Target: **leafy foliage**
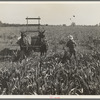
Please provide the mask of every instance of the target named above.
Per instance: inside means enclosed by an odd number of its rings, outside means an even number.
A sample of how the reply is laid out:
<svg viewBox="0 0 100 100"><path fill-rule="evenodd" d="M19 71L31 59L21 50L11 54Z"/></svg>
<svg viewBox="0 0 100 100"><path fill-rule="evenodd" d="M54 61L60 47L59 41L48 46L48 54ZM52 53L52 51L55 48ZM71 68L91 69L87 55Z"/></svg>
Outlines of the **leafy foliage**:
<svg viewBox="0 0 100 100"><path fill-rule="evenodd" d="M18 95L16 94L25 95L67 95L91 95L100 94L99 88L100 88L99 86L100 68L99 69L100 64L100 60L92 54L78 54L79 59L77 59L77 64L74 60L72 64L70 64L66 61L64 64L60 63L61 56L63 56L63 55L56 53L52 53L52 55L42 56L40 59L38 55L33 55L29 58L22 61L22 63L17 62L15 63L12 62L12 63L9 68L5 67L5 69L1 69L0 74L0 88L0 93L3 94L13 94Z"/></svg>
<svg viewBox="0 0 100 100"><path fill-rule="evenodd" d="M6 60L3 65L3 67L0 66L0 94L5 95L5 94L9 95L13 94L14 95L61 95L100 95L100 62L99 41L99 27L80 27L74 26L76 27L58 26L46 26L46 35L49 45L49 49L47 55L45 56L40 57L38 53L32 53L32 55L28 58L21 61L23 62L12 62L10 59L9 62ZM62 65L61 61L64 54L64 52L62 48L66 44L67 40L67 36L71 33L74 36L76 41L79 45L77 49L77 58L76 62L72 57L72 63L70 64L66 57L65 61L66 60ZM15 27L17 28L12 27L8 28L9 27L4 27L3 29L2 27L0 32L4 33L9 33L8 35L13 32L15 32L16 36L18 36L21 29L25 30L25 28L23 27ZM16 40L15 37L12 41L14 42ZM9 40L11 38L7 36L6 36ZM86 49L81 49L84 48ZM91 48L93 49L88 49Z"/></svg>

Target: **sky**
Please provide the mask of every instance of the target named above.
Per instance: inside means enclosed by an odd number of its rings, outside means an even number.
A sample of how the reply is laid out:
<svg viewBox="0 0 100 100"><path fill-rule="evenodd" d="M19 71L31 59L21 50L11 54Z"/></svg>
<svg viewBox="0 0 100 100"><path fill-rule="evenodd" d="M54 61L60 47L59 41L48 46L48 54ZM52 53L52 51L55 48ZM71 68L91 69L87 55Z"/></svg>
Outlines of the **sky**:
<svg viewBox="0 0 100 100"><path fill-rule="evenodd" d="M24 18L29 17L34 18L40 16L41 20L41 24L57 25L61 25L64 24L69 25L73 22L74 22L78 25L92 25L99 24L100 22L100 2L84 2L70 2L66 1L60 2L34 2L36 1L27 2L23 1L25 2L0 2L0 20L4 23L9 23L22 24L26 24L26 19ZM29 21L30 25L32 23L36 24L38 22L36 21Z"/></svg>

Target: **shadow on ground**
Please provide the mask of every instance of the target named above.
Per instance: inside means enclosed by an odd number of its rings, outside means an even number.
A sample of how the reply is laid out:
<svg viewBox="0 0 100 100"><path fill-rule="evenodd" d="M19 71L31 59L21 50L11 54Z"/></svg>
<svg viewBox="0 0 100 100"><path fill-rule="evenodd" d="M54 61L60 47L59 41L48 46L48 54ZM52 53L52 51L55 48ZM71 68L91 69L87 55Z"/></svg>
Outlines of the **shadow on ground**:
<svg viewBox="0 0 100 100"><path fill-rule="evenodd" d="M8 48L4 48L4 49L0 51L0 61L14 61L14 60L16 57L19 51L20 50L15 49L17 50L12 50Z"/></svg>

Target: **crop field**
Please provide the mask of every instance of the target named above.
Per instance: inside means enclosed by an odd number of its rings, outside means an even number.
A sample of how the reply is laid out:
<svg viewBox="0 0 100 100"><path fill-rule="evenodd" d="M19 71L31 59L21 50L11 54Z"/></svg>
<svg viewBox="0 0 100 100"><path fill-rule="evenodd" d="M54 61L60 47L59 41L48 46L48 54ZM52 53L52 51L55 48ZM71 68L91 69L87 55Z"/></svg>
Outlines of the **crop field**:
<svg viewBox="0 0 100 100"><path fill-rule="evenodd" d="M48 43L48 50L46 56L39 57L41 55L37 52L32 52L32 53L28 58L28 59L29 60L25 59L20 63L19 61L15 62L11 62L14 55L11 52L15 50L19 50L19 46L16 43L21 31L26 31L26 27L25 26L13 27L0 27L0 94L5 95L100 95L100 26L70 26L55 25L48 26L50 25L46 26L41 26L46 30L45 33L46 39ZM66 44L68 40L68 35L72 34L77 44L76 50L77 52L77 61L75 61L73 57L72 59L72 63L70 64L66 59L66 62L62 64L59 60L61 59L64 54L65 50L62 48L66 48ZM37 27L31 26L30 25L29 30L35 30L36 28ZM31 36L33 34L27 33L27 36ZM10 56L8 57L6 59L6 56Z"/></svg>

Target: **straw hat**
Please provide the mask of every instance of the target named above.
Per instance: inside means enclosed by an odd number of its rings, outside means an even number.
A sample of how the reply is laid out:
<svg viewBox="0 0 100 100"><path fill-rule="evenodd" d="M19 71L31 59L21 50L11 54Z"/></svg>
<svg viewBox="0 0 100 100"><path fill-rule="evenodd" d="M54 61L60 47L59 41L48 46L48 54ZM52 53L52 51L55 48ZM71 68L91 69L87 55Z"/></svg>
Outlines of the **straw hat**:
<svg viewBox="0 0 100 100"><path fill-rule="evenodd" d="M68 36L69 39L73 40L73 36L71 35Z"/></svg>

